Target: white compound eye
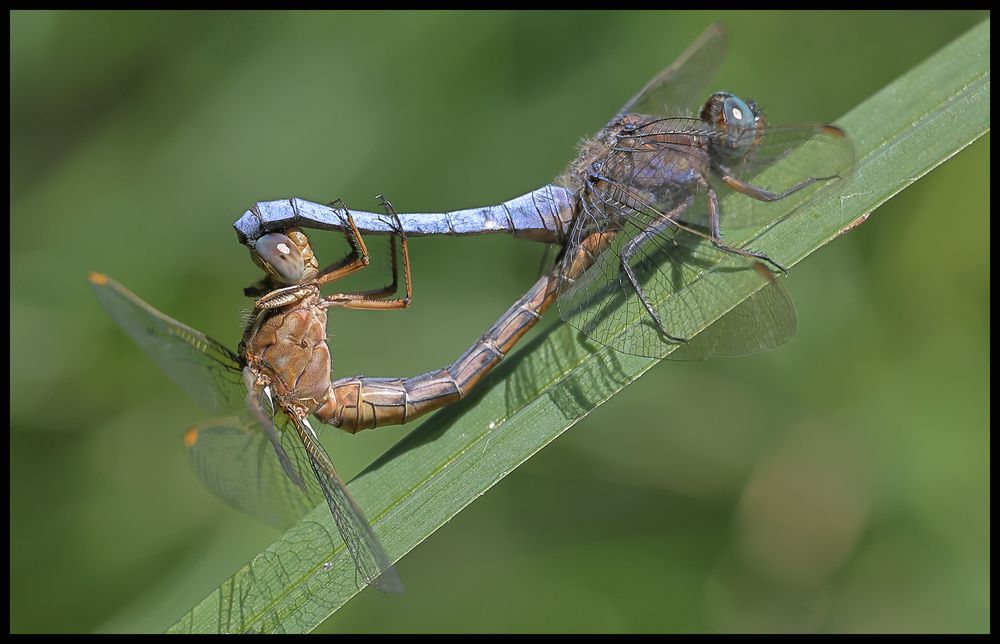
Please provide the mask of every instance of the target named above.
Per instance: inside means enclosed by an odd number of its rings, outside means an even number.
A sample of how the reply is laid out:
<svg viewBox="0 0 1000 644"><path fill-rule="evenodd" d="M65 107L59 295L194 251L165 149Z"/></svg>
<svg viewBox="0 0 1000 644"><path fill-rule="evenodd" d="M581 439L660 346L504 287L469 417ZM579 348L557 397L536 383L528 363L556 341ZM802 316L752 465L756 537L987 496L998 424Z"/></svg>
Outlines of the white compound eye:
<svg viewBox="0 0 1000 644"><path fill-rule="evenodd" d="M253 246L266 271L282 283L289 284L297 284L303 277L305 267L302 253L289 237L280 233L270 233L259 238Z"/></svg>

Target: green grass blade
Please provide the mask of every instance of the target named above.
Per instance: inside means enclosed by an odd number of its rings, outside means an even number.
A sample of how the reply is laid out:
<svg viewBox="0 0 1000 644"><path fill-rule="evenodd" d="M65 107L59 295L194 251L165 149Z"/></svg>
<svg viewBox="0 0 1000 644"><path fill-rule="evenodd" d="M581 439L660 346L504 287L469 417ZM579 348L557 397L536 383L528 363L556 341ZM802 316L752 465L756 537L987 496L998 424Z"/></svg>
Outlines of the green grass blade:
<svg viewBox="0 0 1000 644"><path fill-rule="evenodd" d="M431 417L353 481L351 488L392 558L397 560L548 443L655 364L656 360L627 356L588 344L565 325L557 325L515 352L473 396ZM989 130L989 24L987 20L864 102L838 122L853 138L858 158L856 170L848 180L824 192L794 216L764 232L753 245L761 249L778 249L774 257L789 266L865 220L873 210ZM317 508L195 606L170 629L179 632L311 631L358 592L353 563L344 549L325 506ZM753 281L748 279L745 297L751 294Z"/></svg>

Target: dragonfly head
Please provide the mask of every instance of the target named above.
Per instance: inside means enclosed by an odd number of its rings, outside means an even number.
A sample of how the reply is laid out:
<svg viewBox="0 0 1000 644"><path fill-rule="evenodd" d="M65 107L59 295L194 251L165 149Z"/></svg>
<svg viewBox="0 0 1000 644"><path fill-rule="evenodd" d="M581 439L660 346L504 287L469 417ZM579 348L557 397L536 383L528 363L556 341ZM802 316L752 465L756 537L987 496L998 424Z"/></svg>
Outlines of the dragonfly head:
<svg viewBox="0 0 1000 644"><path fill-rule="evenodd" d="M281 233L269 233L259 238L250 250L251 257L254 262L280 283L290 285L301 284L315 279L318 273L318 264L307 238L301 230L293 228Z"/></svg>
<svg viewBox="0 0 1000 644"><path fill-rule="evenodd" d="M731 93L717 92L706 101L701 112L701 119L713 129L709 145L713 154L727 160L739 159L747 156L759 143L767 127L766 119L754 101L744 101Z"/></svg>

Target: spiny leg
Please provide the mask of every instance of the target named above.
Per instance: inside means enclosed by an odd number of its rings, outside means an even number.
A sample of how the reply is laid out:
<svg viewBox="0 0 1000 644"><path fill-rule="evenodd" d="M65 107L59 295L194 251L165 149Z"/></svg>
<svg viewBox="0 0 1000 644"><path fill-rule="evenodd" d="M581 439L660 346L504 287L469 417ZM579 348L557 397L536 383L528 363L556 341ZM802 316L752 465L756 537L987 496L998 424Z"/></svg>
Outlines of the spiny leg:
<svg viewBox="0 0 1000 644"><path fill-rule="evenodd" d="M746 196L759 201L769 203L783 199L818 182L839 178L839 175L807 178L779 193L773 192L746 182L734 176L729 169L723 166L717 166L717 173L721 181L730 188ZM719 202L716 193L709 186L708 190L709 204L709 220L711 233L715 246L721 250L761 260L771 265L782 272L787 272L786 268L775 261L764 253L750 249L740 249L727 245L722 242Z"/></svg>
<svg viewBox="0 0 1000 644"><path fill-rule="evenodd" d="M323 269L317 278L317 284L321 285L335 281L364 268L370 264L370 258L364 241L345 203L339 199L330 203L331 207L341 207L346 213L347 224L344 228L344 234L351 248L351 252L338 262Z"/></svg>
<svg viewBox="0 0 1000 644"><path fill-rule="evenodd" d="M740 248L728 245L722 241L721 232L721 210L717 193L709 185L706 189L711 243L721 251L745 257L757 259L767 263L783 273L787 272L787 269L765 253L747 248Z"/></svg>
<svg viewBox="0 0 1000 644"><path fill-rule="evenodd" d="M659 331L671 341L684 343L686 339L673 335L667 330L655 308L644 291L629 263L632 258L641 246L674 225L674 220L688 208L693 201L693 197L689 197L667 213L659 214L657 219L652 225L630 240L622 249L619 256L621 269L627 277L644 307L655 323Z"/></svg>
<svg viewBox="0 0 1000 644"><path fill-rule="evenodd" d="M391 284L380 289L350 293L342 293L324 297L322 306L327 307L333 306L343 308L369 310L386 310L406 308L412 303L412 283L410 259L406 235L403 231L402 224L391 203L379 195L382 205L392 219L389 224L395 232L390 236L392 279ZM397 238L402 251L403 275L405 294L402 298L388 299L398 291L398 268L396 248Z"/></svg>
<svg viewBox="0 0 1000 644"><path fill-rule="evenodd" d="M357 292L356 295L363 295L373 299L381 299L394 294L398 291L398 270L397 244L401 241L404 265L404 279L406 286L406 300L412 296L412 291L408 247L406 237L402 229L402 224L392 204L382 195L375 195L391 220L381 219L393 232L389 237L390 258L392 274L392 280L390 284L378 289Z"/></svg>
<svg viewBox="0 0 1000 644"><path fill-rule="evenodd" d="M379 288L352 293L352 295L364 296L370 299L382 299L395 294L398 290L398 261L396 244L397 236L394 234L389 237L390 262L392 275L392 280L390 284ZM404 244L404 252L408 254L408 250Z"/></svg>
<svg viewBox="0 0 1000 644"><path fill-rule="evenodd" d="M821 177L810 177L779 193L775 193L748 183L732 175L728 169L720 167L719 177L728 187L754 199L765 202L774 202L785 198L818 182L839 178L839 174Z"/></svg>

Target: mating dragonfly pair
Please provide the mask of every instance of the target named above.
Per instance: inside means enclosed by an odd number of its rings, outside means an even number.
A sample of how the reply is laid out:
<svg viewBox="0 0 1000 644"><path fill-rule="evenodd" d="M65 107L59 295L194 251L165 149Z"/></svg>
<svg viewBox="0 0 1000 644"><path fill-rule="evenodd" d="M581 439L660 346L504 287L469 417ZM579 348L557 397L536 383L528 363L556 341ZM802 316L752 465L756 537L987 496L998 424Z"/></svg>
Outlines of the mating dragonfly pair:
<svg viewBox="0 0 1000 644"><path fill-rule="evenodd" d="M398 214L384 201L385 214L350 211L340 202L325 206L299 199L257 203L234 224L239 237L268 276L246 292L258 297L237 352L163 315L105 276L93 274L90 282L107 311L186 391L213 411L235 415L194 426L183 439L202 480L231 503L275 521L297 518L324 498L362 579L390 592L403 588L376 536L341 481L309 422L309 416L348 431L403 423L462 398L495 367L554 301L565 321L599 343L627 353L658 357L680 347L687 358L744 355L770 349L786 341L795 331L794 307L774 275L785 268L764 251L727 244L722 231L763 226L784 218L851 169L854 151L843 131L833 125L777 126L769 124L756 104L725 92L711 94L696 117L686 112L705 96L705 87L725 58L726 38L720 26L710 27L676 62L652 79L595 137L586 140L565 174L553 183L499 205L439 214ZM354 377L331 381L326 325L328 308L396 309L410 304L411 282L408 236L504 233L549 244L553 261L540 278L470 349L447 368L406 379ZM365 235L389 234L393 280L385 289L325 295L320 288L369 265ZM352 249L344 259L321 270L302 228L341 231ZM726 314L738 297L732 284L735 271L760 281L757 291L729 314L738 316L738 333L694 335L704 323Z"/></svg>

